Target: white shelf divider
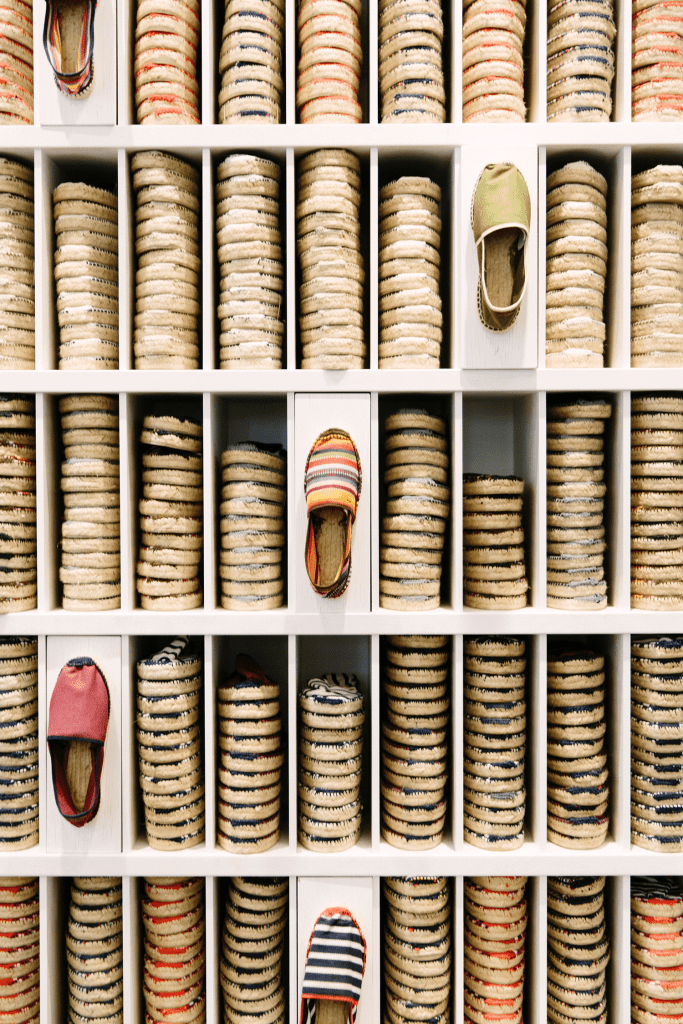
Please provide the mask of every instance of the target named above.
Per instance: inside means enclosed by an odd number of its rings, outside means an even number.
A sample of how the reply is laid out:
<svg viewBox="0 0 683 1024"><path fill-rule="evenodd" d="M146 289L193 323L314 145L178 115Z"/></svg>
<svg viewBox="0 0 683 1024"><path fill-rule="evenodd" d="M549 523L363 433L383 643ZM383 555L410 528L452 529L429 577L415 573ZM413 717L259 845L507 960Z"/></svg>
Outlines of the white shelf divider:
<svg viewBox="0 0 683 1024"><path fill-rule="evenodd" d="M462 635L456 635L453 639L451 651L452 660L451 665L452 692L451 701L451 735L452 765L450 782L451 800L450 812L452 841L456 853L462 853L464 845L463 790L464 784L464 687L463 654L464 639Z"/></svg>
<svg viewBox="0 0 683 1024"><path fill-rule="evenodd" d="M125 149L119 149L117 156L118 182L118 241L119 337L119 368L125 371L135 366L133 344L133 330L136 299L135 260L135 197L132 187L132 180L129 173L128 156Z"/></svg>
<svg viewBox="0 0 683 1024"><path fill-rule="evenodd" d="M371 843L373 851L378 851L380 847L381 801L381 693L382 689L380 657L380 637L374 634L371 638L370 655L370 707L365 712L370 714L371 735L370 750L363 749L363 772L370 772Z"/></svg>
<svg viewBox="0 0 683 1024"><path fill-rule="evenodd" d="M201 283L202 305L201 325L202 335L201 343L202 355L202 366L207 369L211 369L219 365L215 334L216 312L217 308L214 279L216 224L214 193L214 181L211 149L203 148L202 153L202 165L201 169L202 191L201 201L202 251Z"/></svg>

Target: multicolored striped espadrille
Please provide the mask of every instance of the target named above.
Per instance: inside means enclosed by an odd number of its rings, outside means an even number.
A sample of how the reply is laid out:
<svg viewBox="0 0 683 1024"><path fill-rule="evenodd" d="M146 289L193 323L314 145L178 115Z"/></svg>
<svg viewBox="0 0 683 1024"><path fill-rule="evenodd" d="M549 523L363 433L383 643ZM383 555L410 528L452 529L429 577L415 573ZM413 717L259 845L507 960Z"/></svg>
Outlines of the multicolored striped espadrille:
<svg viewBox="0 0 683 1024"><path fill-rule="evenodd" d="M301 997L300 1024L322 1024L322 1017L331 1024L354 1024L366 962L366 942L358 924L348 909L344 907L333 907L325 910L316 921L308 946ZM333 1006L337 1009L336 1013L322 1013Z"/></svg>
<svg viewBox="0 0 683 1024"><path fill-rule="evenodd" d="M352 527L356 516L361 490L362 478L360 456L350 435L342 429L332 428L320 434L311 448L306 463L304 485L308 516L308 528L306 544L306 567L312 587L320 595L327 598L337 598L343 594L350 580Z"/></svg>

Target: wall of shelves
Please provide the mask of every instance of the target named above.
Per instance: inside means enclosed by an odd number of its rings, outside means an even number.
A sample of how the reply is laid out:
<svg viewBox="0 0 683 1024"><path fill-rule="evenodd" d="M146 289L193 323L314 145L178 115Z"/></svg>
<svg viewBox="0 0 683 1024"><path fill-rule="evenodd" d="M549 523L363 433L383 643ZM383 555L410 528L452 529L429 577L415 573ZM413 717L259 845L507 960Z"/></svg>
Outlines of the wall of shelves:
<svg viewBox="0 0 683 1024"><path fill-rule="evenodd" d="M41 1004L46 1021L66 1022L61 963L70 874L123 875L124 1024L142 1024L142 939L138 905L142 875L205 875L207 1020L220 1020L219 959L225 878L234 874L289 875L288 979L289 1024L298 1020L297 951L309 936L296 933L299 881L370 880L373 974L364 1024L381 1020L381 878L391 874L436 873L453 877L454 962L453 1021L464 1024L463 878L471 874L528 874L529 921L524 1015L530 1024L546 1022L546 876L554 874L607 874L612 956L607 982L611 1021L626 1021L629 1013L629 875L672 873L681 861L630 846L630 636L682 631L680 612L648 613L630 609L630 393L683 390L683 371L630 368L630 191L632 174L658 162L683 162L683 136L677 126L631 122L631 6L618 0L613 122L606 124L546 124L546 4L530 5L526 45L527 125L463 125L461 112L462 28L458 4L444 9L449 124L402 126L378 124L378 5L363 5L364 123L356 126L296 125L296 19L286 18L282 125L231 127L215 124L222 6L202 4L201 126L136 126L132 75L135 4L119 0L117 11L117 125L1 128L0 153L33 163L35 176L36 369L3 374L3 390L36 395L38 608L0 618L0 634L39 636L40 845L19 854L0 853L3 874L41 875ZM452 636L451 777L447 825L441 846L418 855L391 848L380 838L381 659L385 635L418 631ZM361 216L365 269L366 369L341 372L297 369L296 164L310 150L339 145L353 150L361 159L364 197ZM130 154L148 148L172 151L202 171L201 370L148 372L133 370L135 200L130 173ZM52 794L46 736L49 693L54 682L48 645L84 634L121 640L120 831L98 851L62 847L47 824ZM215 251L216 165L231 152L259 152L280 163L286 325L283 370L234 372L217 370L219 273ZM463 636L496 633L524 636L527 642L527 840L519 850L505 854L475 849L463 840ZM607 511L609 607L592 615L546 608L546 405L555 392L605 392L614 400L607 447L610 498ZM192 849L169 854L148 848L138 787L135 730L135 663L179 633L190 633L204 656L203 748L206 792L206 842ZM384 504L383 457L385 416L404 406L422 405L446 418L449 433L452 504L440 610L423 616L379 608L380 530ZM310 599L300 555L305 526L297 455L307 394L369 402L368 452L360 506L368 517L367 602L332 608ZM122 599L120 611L86 615L60 609L60 394L114 393L119 399ZM142 416L153 404L200 417L204 425L204 608L187 612L157 613L138 609L134 573L139 539L140 431ZM564 636L582 638L606 654L610 765L610 835L598 851L575 852L546 843L546 656L548 640ZM605 369L553 370L545 366L545 180L549 173L573 159L587 159L609 179ZM403 173L428 174L442 186L442 283L444 329L441 370L378 370L378 199L381 186ZM250 858L229 854L216 845L216 690L242 651L255 657L279 684L286 761L282 773L281 836L273 850ZM120 370L96 373L56 370L58 340L52 265L54 244L51 191L70 177L118 189ZM329 670L356 672L366 697L362 837L355 847L341 854L312 854L297 843L297 690L311 675ZM273 612L245 613L222 611L218 581L220 454L229 442L250 439L282 442L288 452L285 606ZM509 347L503 338L482 353L488 339L477 330L469 207L472 179L489 160L512 159L525 166L535 221L527 269L526 319ZM484 613L462 606L462 475L469 471L517 473L525 477L526 564L531 587L528 609ZM41 90L55 88L38 65L35 108L39 117ZM42 53L42 19L35 18L35 53Z"/></svg>

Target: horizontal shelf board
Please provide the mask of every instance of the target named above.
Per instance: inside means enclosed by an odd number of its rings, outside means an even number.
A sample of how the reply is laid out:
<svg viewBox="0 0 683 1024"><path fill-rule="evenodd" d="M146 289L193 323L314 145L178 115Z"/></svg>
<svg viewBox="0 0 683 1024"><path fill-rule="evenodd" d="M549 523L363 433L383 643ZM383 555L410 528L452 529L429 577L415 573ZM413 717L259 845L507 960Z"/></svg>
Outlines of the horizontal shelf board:
<svg viewBox="0 0 683 1024"><path fill-rule="evenodd" d="M118 125L107 128L79 126L46 128L3 126L2 149L110 149L115 148L138 149L174 148L191 150L207 146L219 150L276 148L291 145L304 149L343 146L356 149L375 147L405 147L409 132L409 144L417 149L446 149L458 145L486 145L491 143L491 125L452 124L396 125L363 124L355 125L312 125L290 124L229 127L213 124L160 126ZM566 123L553 125L539 121L522 124L495 124L496 143L502 145L544 145L561 148L636 145L662 147L663 133L661 124L629 121L591 124Z"/></svg>
<svg viewBox="0 0 683 1024"><path fill-rule="evenodd" d="M446 368L438 370L287 370L237 371L213 369L201 370L115 370L99 372L60 370L7 371L7 387L13 391L55 394L106 393L222 394L275 394L323 392L338 393L367 392L385 394L401 393L406 391L445 394L456 393L532 393L538 391L592 391L649 390L660 391L683 390L683 368L657 369L627 368L581 369L491 369L471 370Z"/></svg>
<svg viewBox="0 0 683 1024"><path fill-rule="evenodd" d="M466 609L459 613L444 607L427 613L397 612L380 609L373 612L337 614L294 613L285 608L272 611L246 613L200 609L172 612L155 612L139 609L127 612L120 610L86 613L61 610L20 612L0 617L0 635L76 635L86 630L93 635L173 635L183 633L213 635L324 635L344 636L424 633L466 634L520 633L525 634L587 634L591 635L656 632L662 635L681 629L681 613L610 608L595 612L527 608L497 612Z"/></svg>
<svg viewBox="0 0 683 1024"><path fill-rule="evenodd" d="M247 856L200 848L176 852L144 850L121 854L98 854L96 858L70 854L45 854L33 849L21 852L2 854L5 875L72 876L92 872L96 864L98 874L118 876L187 876L228 877L233 875L348 876L380 876L414 874L416 859L420 860L422 872L452 876L481 875L484 867L491 874L542 876L549 875L634 875L671 873L674 866L670 858L635 848L628 852L619 849L613 842L596 851L575 851L549 846L543 852L534 844L527 844L519 850L497 853L471 848L462 853L444 849L445 843L436 850L415 852L394 850L385 845L377 853L357 846L338 854L305 851L268 853Z"/></svg>

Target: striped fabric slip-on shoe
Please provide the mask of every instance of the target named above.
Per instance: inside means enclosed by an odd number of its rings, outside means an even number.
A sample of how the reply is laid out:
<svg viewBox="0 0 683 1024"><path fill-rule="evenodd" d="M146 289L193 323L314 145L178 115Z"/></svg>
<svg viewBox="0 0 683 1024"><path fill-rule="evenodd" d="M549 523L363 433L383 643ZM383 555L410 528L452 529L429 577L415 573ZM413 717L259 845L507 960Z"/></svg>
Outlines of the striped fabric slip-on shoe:
<svg viewBox="0 0 683 1024"><path fill-rule="evenodd" d="M361 464L359 454L350 435L342 429L334 428L322 432L312 446L306 462L304 484L308 516L308 525L305 556L308 575L313 589L324 598L337 598L343 594L350 580L352 527L356 516L362 484Z"/></svg>
<svg viewBox="0 0 683 1024"><path fill-rule="evenodd" d="M43 46L59 90L65 94L78 99L85 99L92 90L94 70L93 60L94 44L94 23L97 0L46 0L46 9L43 32Z"/></svg>
<svg viewBox="0 0 683 1024"><path fill-rule="evenodd" d="M341 907L334 907L324 910L317 920L310 938L306 958L301 998L300 1024L354 1024L366 961L366 941L356 921L348 909Z"/></svg>

